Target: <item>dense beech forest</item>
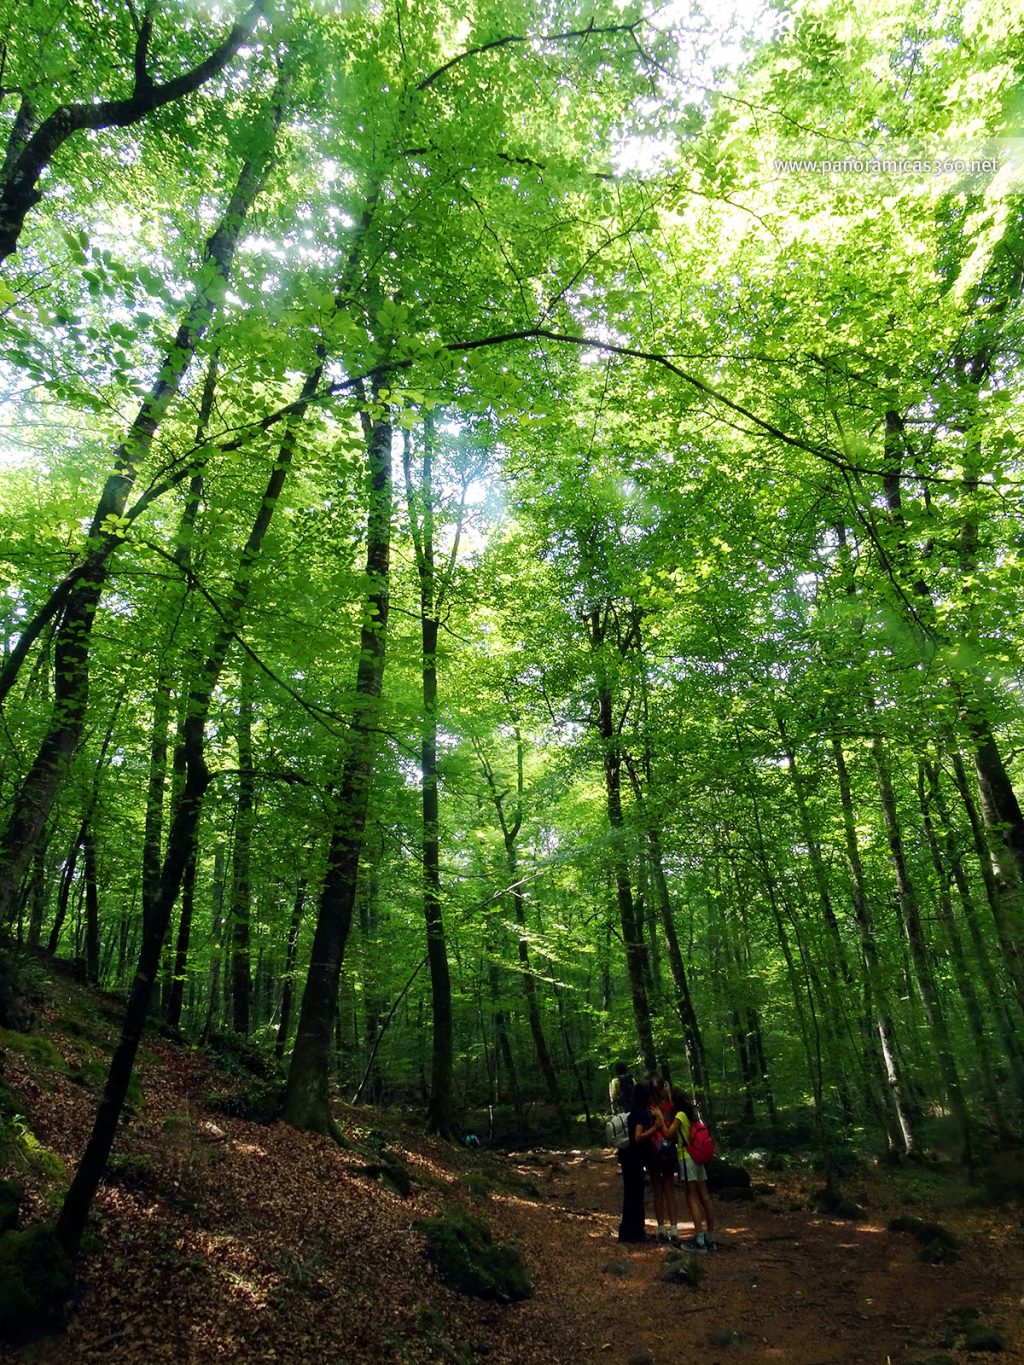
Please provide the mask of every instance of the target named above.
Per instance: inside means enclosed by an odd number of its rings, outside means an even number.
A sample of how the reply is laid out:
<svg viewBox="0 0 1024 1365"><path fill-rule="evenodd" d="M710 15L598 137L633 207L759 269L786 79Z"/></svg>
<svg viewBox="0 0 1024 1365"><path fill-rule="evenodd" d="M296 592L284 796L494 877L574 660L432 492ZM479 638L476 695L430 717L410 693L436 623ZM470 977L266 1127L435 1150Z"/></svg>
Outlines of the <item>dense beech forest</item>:
<svg viewBox="0 0 1024 1365"><path fill-rule="evenodd" d="M1020 447L1024 258L1024 22L1016 0L782 0L735 16L621 0L255 0L6 0L0 43L0 828L1 1024L20 1029L20 979L48 952L125 1002L119 1042L55 1227L73 1256L116 1136L143 1031L160 1025L196 1042L236 1035L280 1064L279 1113L288 1126L345 1139L345 1103L399 1106L441 1137L596 1134L616 1058L693 1089L707 1118L768 1147L795 1133L833 1171L850 1145L900 1159L938 1148L970 1167L1020 1138L1024 1108L1024 634L1024 467Z"/></svg>

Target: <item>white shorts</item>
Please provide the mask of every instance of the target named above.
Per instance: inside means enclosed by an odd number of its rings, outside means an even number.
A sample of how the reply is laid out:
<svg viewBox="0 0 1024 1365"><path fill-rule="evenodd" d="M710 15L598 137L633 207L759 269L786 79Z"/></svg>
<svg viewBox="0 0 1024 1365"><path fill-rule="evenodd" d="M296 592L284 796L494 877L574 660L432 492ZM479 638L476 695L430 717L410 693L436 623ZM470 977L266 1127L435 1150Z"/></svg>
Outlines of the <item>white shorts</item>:
<svg viewBox="0 0 1024 1365"><path fill-rule="evenodd" d="M683 1179L688 1183L692 1182L697 1183L702 1182L706 1182L707 1178L706 1174L705 1167L694 1162L688 1154L684 1154L682 1162L682 1169Z"/></svg>

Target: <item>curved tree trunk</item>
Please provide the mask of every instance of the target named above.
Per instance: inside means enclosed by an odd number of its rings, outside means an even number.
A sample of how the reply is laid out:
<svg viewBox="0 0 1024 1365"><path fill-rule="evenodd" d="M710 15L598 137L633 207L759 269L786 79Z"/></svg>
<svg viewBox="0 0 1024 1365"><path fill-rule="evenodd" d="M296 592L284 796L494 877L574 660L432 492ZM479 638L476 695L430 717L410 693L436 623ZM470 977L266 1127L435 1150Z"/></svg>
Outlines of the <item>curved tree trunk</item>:
<svg viewBox="0 0 1024 1365"><path fill-rule="evenodd" d="M31 100L23 97L9 140L0 181L0 263L17 250L18 240L27 215L42 197L38 187L39 179L63 143L77 131L131 126L158 109L189 95L222 70L247 39L266 8L266 0L257 0L205 60L161 85L154 82L148 70L148 49L152 31L152 16L148 9L138 32L134 58L135 81L131 95L117 100L99 100L59 106L32 132L36 112Z"/></svg>

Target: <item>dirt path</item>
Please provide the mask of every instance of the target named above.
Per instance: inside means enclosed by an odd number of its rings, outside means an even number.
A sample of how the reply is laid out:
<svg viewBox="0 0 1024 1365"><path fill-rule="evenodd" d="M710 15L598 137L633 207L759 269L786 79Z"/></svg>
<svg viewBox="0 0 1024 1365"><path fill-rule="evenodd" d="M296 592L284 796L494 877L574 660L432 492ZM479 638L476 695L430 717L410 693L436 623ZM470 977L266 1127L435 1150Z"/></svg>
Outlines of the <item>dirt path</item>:
<svg viewBox="0 0 1024 1365"><path fill-rule="evenodd" d="M964 1365L987 1357L965 1350L967 1328L1001 1332L1004 1361L1024 1365L1024 1223L1020 1208L985 1210L953 1173L917 1167L896 1172L866 1169L848 1182L848 1192L868 1208L863 1222L844 1222L807 1211L811 1175L757 1172L774 1193L743 1203L719 1202L721 1250L700 1260L707 1273L697 1289L659 1279L667 1255L655 1245L623 1248L616 1240L622 1184L615 1158L606 1151L522 1153L509 1159L429 1139L400 1111L345 1107L342 1122L352 1146L232 1116L233 1098L250 1083L201 1052L150 1037L142 1050L139 1095L99 1194L66 1327L0 1355L30 1365L156 1365L328 1365L713 1365L736 1358L801 1365ZM10 1140L0 1172L24 1185L20 1216L24 1226L49 1218L89 1131L117 1017L116 1005L58 979L33 1037L9 1036L0 1051L0 1075L29 1144ZM473 1299L445 1286L427 1253L423 1220L456 1206L486 1222L498 1241L519 1243L536 1289L533 1299L510 1305ZM964 1241L958 1263L922 1264L913 1238L885 1230L895 1214L910 1214L951 1227ZM382 1142L408 1165L411 1189L389 1186L372 1160Z"/></svg>
<svg viewBox="0 0 1024 1365"><path fill-rule="evenodd" d="M616 1242L622 1183L613 1156L596 1152L529 1154L514 1164L548 1196L543 1203L499 1198L502 1222L513 1226L525 1245L541 1302L555 1300L563 1310L567 1340L553 1341L549 1359L629 1365L698 1356L709 1365L741 1356L752 1362L784 1361L789 1365L823 1365L827 1362L956 1362L986 1358L964 1349L966 1328L999 1328L1008 1347L997 1359L1024 1362L1024 1238L1021 1227L979 1211L943 1218L966 1236L960 1262L950 1265L927 1265L918 1259L919 1245L908 1235L885 1231L897 1211L935 1219L943 1211L899 1188L898 1179L884 1174L860 1180L870 1213L863 1222L845 1222L791 1207L803 1203L806 1185L791 1177L774 1177L775 1193L752 1202L718 1203L721 1250L702 1258L707 1270L700 1288L665 1283L658 1277L667 1257L659 1246L625 1247Z"/></svg>

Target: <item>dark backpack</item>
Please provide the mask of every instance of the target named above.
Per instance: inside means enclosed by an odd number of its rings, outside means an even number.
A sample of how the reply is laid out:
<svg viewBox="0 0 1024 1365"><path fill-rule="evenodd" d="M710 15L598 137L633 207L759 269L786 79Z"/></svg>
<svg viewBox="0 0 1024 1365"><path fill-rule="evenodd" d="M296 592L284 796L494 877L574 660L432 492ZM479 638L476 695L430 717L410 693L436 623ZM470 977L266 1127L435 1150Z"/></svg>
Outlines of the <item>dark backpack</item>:
<svg viewBox="0 0 1024 1365"><path fill-rule="evenodd" d="M699 1120L694 1120L691 1125L686 1147L691 1159L695 1164L703 1166L712 1160L715 1154L715 1144L706 1125Z"/></svg>
<svg viewBox="0 0 1024 1365"><path fill-rule="evenodd" d="M635 1085L634 1079L630 1073L626 1072L618 1077L619 1089L619 1103L624 1110L628 1112L632 1108L632 1104Z"/></svg>

